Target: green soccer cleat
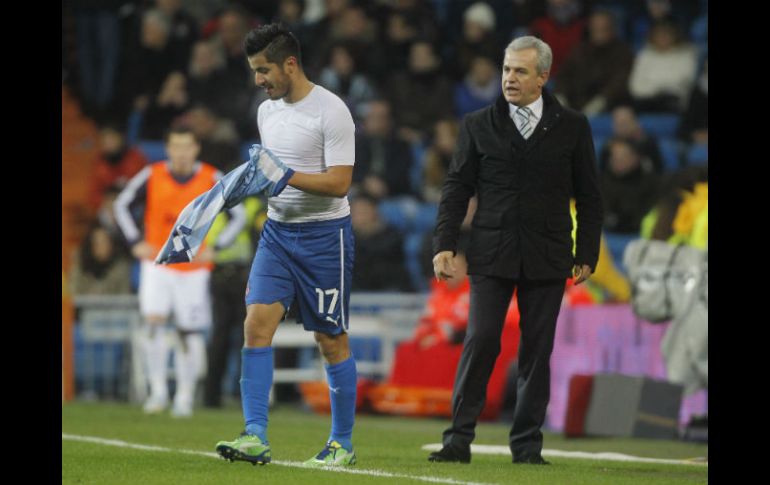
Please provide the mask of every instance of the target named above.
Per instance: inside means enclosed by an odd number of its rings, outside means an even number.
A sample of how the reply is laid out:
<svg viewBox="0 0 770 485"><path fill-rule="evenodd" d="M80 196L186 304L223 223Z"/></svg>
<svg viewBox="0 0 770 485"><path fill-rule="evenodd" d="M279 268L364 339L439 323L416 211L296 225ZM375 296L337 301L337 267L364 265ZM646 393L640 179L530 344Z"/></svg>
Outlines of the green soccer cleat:
<svg viewBox="0 0 770 485"><path fill-rule="evenodd" d="M263 442L258 436L248 434L244 432L234 441L221 441L216 444L216 450L219 455L231 462L238 460L242 461L246 461L255 465L257 464L264 465L271 461L271 449L267 441Z"/></svg>
<svg viewBox="0 0 770 485"><path fill-rule="evenodd" d="M356 456L354 451L345 449L336 441L331 441L326 444L325 448L314 457L304 462L304 465L308 467L346 466L354 465L356 462Z"/></svg>

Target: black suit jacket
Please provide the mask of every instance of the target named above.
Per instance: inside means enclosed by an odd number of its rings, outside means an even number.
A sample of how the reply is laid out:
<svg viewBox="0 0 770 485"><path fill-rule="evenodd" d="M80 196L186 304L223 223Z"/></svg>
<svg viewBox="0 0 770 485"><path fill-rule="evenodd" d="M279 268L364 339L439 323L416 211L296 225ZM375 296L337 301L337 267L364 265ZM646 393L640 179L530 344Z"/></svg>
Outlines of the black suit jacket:
<svg viewBox="0 0 770 485"><path fill-rule="evenodd" d="M443 187L433 244L434 254L447 250L455 251L461 222L465 215L469 198L478 193L478 208L472 222L471 237L467 253L468 273L510 278L526 277L532 279L569 278L574 264L586 264L595 270L599 252L603 210L597 174L594 148L589 123L584 115L561 106L555 97L544 91L543 115L535 130L527 141L520 135L509 114L509 105L502 96L491 106L469 114L464 118L453 159ZM576 199L578 225L575 258L572 253L572 221L569 204L571 196Z"/></svg>

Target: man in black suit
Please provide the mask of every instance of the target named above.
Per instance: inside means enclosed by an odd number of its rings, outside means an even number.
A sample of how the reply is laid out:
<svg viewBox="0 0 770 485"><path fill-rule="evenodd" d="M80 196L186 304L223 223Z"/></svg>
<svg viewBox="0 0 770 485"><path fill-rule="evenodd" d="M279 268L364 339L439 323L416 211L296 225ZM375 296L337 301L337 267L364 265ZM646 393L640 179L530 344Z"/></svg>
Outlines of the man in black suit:
<svg viewBox="0 0 770 485"><path fill-rule="evenodd" d="M443 449L430 455L429 461L469 463L476 421L484 406L488 381L501 347L500 342L505 316L513 292L517 287L521 337L518 360L517 399L509 441L514 463L548 464L541 456L543 426L550 392L550 366L556 323L567 278L574 276L577 285L591 276L598 258L603 211L597 178L594 148L589 123L584 115L564 107L543 88L548 79L552 56L550 46L533 36L514 39L505 50L502 79L503 95L493 105L465 116L455 152L443 189L434 236L434 273L442 280L454 273L453 257L461 223L470 197L477 194L478 208L472 223L470 246L466 254L471 284L469 323L454 386L452 402L452 424L443 434ZM576 250L573 257L572 222L569 205L571 196L577 200L577 227Z"/></svg>

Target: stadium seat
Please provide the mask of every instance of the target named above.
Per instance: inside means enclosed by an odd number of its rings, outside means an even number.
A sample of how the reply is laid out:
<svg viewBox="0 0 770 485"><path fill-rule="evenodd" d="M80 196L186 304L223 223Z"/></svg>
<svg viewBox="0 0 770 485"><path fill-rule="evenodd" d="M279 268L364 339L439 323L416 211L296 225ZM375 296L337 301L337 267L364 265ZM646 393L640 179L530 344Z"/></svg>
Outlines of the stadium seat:
<svg viewBox="0 0 770 485"><path fill-rule="evenodd" d="M686 157L686 161L688 165L706 165L708 162L708 144L694 144L688 149Z"/></svg>
<svg viewBox="0 0 770 485"><path fill-rule="evenodd" d="M675 137L680 120L679 116L675 114L641 114L638 118L640 124L645 132L657 138L666 137Z"/></svg>
<svg viewBox="0 0 770 485"><path fill-rule="evenodd" d="M612 116L609 114L601 114L597 115L588 117L592 132L593 137L610 137L612 134Z"/></svg>
<svg viewBox="0 0 770 485"><path fill-rule="evenodd" d="M424 157L426 148L422 143L419 142L411 144L412 162L410 169L409 177L412 190L416 193L421 193L423 186L423 177Z"/></svg>
<svg viewBox="0 0 770 485"><path fill-rule="evenodd" d="M680 145L678 140L670 137L660 137L658 140L665 171L676 171L681 167L680 156Z"/></svg>
<svg viewBox="0 0 770 485"><path fill-rule="evenodd" d="M639 234L624 234L608 233L610 232L604 234L604 236L611 254L613 261L621 273L627 274L627 270L623 264L623 257L626 246L631 242L640 238Z"/></svg>
<svg viewBox="0 0 770 485"><path fill-rule="evenodd" d="M412 222L412 227L415 231L422 232L431 231L434 229L438 212L438 204L430 203L424 203L419 206Z"/></svg>
<svg viewBox="0 0 770 485"><path fill-rule="evenodd" d="M429 290L428 283L422 273L422 269L420 263L420 256L423 238L423 232L411 232L404 238L404 245L405 263L414 289L419 292L426 292Z"/></svg>
<svg viewBox="0 0 770 485"><path fill-rule="evenodd" d="M593 140L594 146L597 159L598 160L600 156L602 150L608 139L608 137L600 136L596 136L594 133Z"/></svg>
<svg viewBox="0 0 770 485"><path fill-rule="evenodd" d="M166 159L165 143L160 140L139 140L137 144L138 148L142 151L150 163L161 160Z"/></svg>
<svg viewBox="0 0 770 485"><path fill-rule="evenodd" d="M379 203L378 208L381 218L388 224L403 232L407 231L410 223L410 219L406 213L402 204L397 201L385 199Z"/></svg>
<svg viewBox="0 0 770 485"><path fill-rule="evenodd" d="M130 146L134 145L138 141L141 130L143 119L143 113L138 110L133 110L129 115L127 119L126 140L126 144Z"/></svg>

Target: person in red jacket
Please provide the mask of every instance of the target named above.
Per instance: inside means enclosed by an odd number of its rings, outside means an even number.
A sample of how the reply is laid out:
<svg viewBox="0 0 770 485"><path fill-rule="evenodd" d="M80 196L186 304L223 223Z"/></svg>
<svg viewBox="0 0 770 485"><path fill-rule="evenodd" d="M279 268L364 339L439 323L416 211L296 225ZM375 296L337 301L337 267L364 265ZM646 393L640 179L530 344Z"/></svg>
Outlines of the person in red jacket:
<svg viewBox="0 0 770 485"><path fill-rule="evenodd" d="M122 187L149 162L141 151L135 148L127 146L124 132L119 124L114 122L107 122L100 127L100 152L93 173L90 184L88 202L89 208L96 213L102 204L105 192L112 186Z"/></svg>

